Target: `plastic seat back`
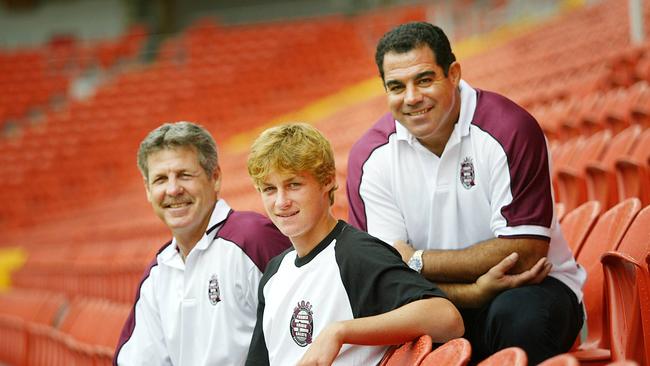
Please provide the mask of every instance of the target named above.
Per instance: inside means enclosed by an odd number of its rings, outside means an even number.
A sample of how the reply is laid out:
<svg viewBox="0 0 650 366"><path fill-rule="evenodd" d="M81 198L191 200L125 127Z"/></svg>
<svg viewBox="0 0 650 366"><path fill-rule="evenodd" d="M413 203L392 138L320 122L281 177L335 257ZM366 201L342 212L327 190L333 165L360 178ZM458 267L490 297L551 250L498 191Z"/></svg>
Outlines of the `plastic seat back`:
<svg viewBox="0 0 650 366"><path fill-rule="evenodd" d="M567 210L572 210L587 200L586 172L586 168L589 163L600 161L611 139L612 133L608 130L604 130L598 132L587 139L581 149L580 148L575 152L573 157L567 166L558 168L557 177L557 181L558 193L561 201L567 206Z"/></svg>
<svg viewBox="0 0 650 366"><path fill-rule="evenodd" d="M630 152L629 156L619 158L615 163L615 171L617 186L618 198L621 200L632 197L636 197L640 199L644 205L650 204L650 128L647 128L638 139L637 143Z"/></svg>
<svg viewBox="0 0 650 366"><path fill-rule="evenodd" d="M565 215L565 217L562 221L561 225L564 236L575 257L577 256L583 244L591 231L602 211L600 202L594 201L588 201Z"/></svg>
<svg viewBox="0 0 650 366"><path fill-rule="evenodd" d="M560 202L556 202L555 205L555 211L556 217L558 222L562 222L567 212L566 207L567 206Z"/></svg>
<svg viewBox="0 0 650 366"><path fill-rule="evenodd" d="M539 364L539 366L580 366L578 359L573 356L569 354L561 354L556 356L555 356L546 360Z"/></svg>
<svg viewBox="0 0 650 366"><path fill-rule="evenodd" d="M650 205L638 214L628 230L616 251L612 251L603 256L602 261L604 267L605 289L605 296L608 312L611 356L613 361L633 360L644 366L650 359L650 277L645 261L650 252Z"/></svg>
<svg viewBox="0 0 650 366"><path fill-rule="evenodd" d="M467 365L471 358L471 344L466 338L456 338L443 344L434 350L425 357L420 366L435 366L439 365L452 366L463 366Z"/></svg>
<svg viewBox="0 0 650 366"><path fill-rule="evenodd" d="M528 362L527 356L524 350L518 347L511 347L500 350L482 361L478 363L478 366L527 366Z"/></svg>
<svg viewBox="0 0 650 366"><path fill-rule="evenodd" d="M431 337L427 335L423 335L417 339L407 343L405 343L398 347L388 351L380 363L380 366L418 366L422 361L432 350L432 341Z"/></svg>
<svg viewBox="0 0 650 366"><path fill-rule="evenodd" d="M587 272L587 279L583 289L584 298L583 300L587 314L587 325L588 333L585 341L579 346L580 350L606 347L603 342L603 272L600 260L601 255L608 251L616 249L634 218L641 209L641 202L635 198L631 198L613 207L602 215L592 230L577 257L578 263L584 267Z"/></svg>
<svg viewBox="0 0 650 366"><path fill-rule="evenodd" d="M618 195L615 174L615 163L617 159L627 156L631 151L637 140L641 132L641 127L637 125L633 125L618 134L613 138L601 160L588 163L586 167L587 189L587 197L591 200L597 200L602 204L605 209L610 208L618 202Z"/></svg>

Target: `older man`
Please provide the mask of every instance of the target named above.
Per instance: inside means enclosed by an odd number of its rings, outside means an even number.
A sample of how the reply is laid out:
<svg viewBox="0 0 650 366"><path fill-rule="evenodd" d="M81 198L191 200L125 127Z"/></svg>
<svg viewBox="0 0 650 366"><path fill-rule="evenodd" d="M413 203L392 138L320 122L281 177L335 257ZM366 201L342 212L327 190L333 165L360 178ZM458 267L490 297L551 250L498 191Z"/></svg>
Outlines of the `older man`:
<svg viewBox="0 0 650 366"><path fill-rule="evenodd" d="M162 247L146 272L137 293L134 308L123 329L114 360L116 365L239 365L244 364L256 318L258 284L269 259L289 247L290 243L267 218L257 213L233 211L224 200L219 198L221 177L215 141L205 129L193 123L179 122L160 126L154 130L142 141L137 155L138 166L143 176L146 193L155 213L172 232L173 239Z"/></svg>

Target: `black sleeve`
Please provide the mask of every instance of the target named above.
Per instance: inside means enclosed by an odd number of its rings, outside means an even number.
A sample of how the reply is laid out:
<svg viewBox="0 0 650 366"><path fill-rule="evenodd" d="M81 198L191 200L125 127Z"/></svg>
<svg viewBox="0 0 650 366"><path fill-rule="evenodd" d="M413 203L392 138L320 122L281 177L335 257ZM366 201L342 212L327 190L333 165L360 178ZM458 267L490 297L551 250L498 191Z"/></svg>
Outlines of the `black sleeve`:
<svg viewBox="0 0 650 366"><path fill-rule="evenodd" d="M348 225L336 241L336 259L339 266L342 280L349 298L353 313L355 318L371 316L385 313L417 300L433 297L447 297L442 290L406 265L397 251L391 246L375 238Z"/></svg>
<svg viewBox="0 0 650 366"><path fill-rule="evenodd" d="M263 319L265 304L264 293L263 291L266 284L269 280L278 270L283 258L291 249L289 249L269 261L267 268L260 281L258 289L258 303L256 324L253 332L245 366L265 366L269 365L269 359L268 352L263 331Z"/></svg>

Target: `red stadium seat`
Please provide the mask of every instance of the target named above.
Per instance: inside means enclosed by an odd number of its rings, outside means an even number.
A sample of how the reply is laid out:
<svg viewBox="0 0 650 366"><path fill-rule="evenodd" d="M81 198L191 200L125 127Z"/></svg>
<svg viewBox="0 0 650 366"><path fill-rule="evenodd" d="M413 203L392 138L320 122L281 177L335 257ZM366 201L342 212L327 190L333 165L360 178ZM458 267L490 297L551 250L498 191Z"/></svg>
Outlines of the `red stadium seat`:
<svg viewBox="0 0 650 366"><path fill-rule="evenodd" d="M640 199L644 205L650 204L650 128L647 128L640 136L636 145L628 156L619 158L615 163L616 176L619 198L621 200L632 197L636 197Z"/></svg>
<svg viewBox="0 0 650 366"><path fill-rule="evenodd" d="M641 127L637 125L632 125L615 136L611 141L607 150L600 161L592 161L586 165L586 170L587 196L589 200L598 200L604 209L607 209L619 202L615 173L615 164L617 159L627 156L636 143L641 131Z"/></svg>
<svg viewBox="0 0 650 366"><path fill-rule="evenodd" d="M569 354L561 354L546 360L539 364L539 366L580 366L579 361L573 356Z"/></svg>
<svg viewBox="0 0 650 366"><path fill-rule="evenodd" d="M602 211L600 202L595 201L588 201L566 214L561 223L562 230L565 238L575 257L579 254L581 248L596 222Z"/></svg>
<svg viewBox="0 0 650 366"><path fill-rule="evenodd" d="M644 259L650 254L650 205L637 215L617 249L603 254L602 261L604 266L605 296L610 326L610 335L609 342L613 361L633 360L644 366L650 359L650 275Z"/></svg>
<svg viewBox="0 0 650 366"><path fill-rule="evenodd" d="M102 300L79 299L73 300L59 328L33 324L28 327L29 338L28 351L28 365L49 365L56 366L79 365L109 365L119 337L121 328L130 311L130 306L126 304L118 304Z"/></svg>
<svg viewBox="0 0 650 366"><path fill-rule="evenodd" d="M567 212L566 211L566 207L563 203L559 202L556 202L555 205L555 214L558 222L562 222Z"/></svg>
<svg viewBox="0 0 650 366"><path fill-rule="evenodd" d="M396 348L391 348L385 355L379 365L380 366L418 366L422 361L432 350L432 341L431 337L427 335L423 335L417 339L402 345Z"/></svg>
<svg viewBox="0 0 650 366"><path fill-rule="evenodd" d="M495 353L484 360L478 363L478 366L526 366L528 363L527 355L523 349L516 347L510 347L501 350Z"/></svg>
<svg viewBox="0 0 650 366"><path fill-rule="evenodd" d="M463 366L467 365L471 357L471 344L466 338L456 338L443 344L428 354L420 364L420 366L435 366L439 365L452 366Z"/></svg>
<svg viewBox="0 0 650 366"><path fill-rule="evenodd" d="M588 138L583 146L577 153L567 166L559 168L557 175L557 184L560 201L564 203L568 210L572 210L587 200L586 172L586 168L589 163L600 160L606 150L611 138L611 132L607 130L603 130Z"/></svg>
<svg viewBox="0 0 650 366"><path fill-rule="evenodd" d="M577 257L577 262L587 270L587 279L583 289L584 296L583 301L587 314L587 328L588 332L585 339L576 350L570 353L581 361L606 361L610 359L610 353L607 339L609 334L604 334L606 321L603 306L604 299L603 294L603 272L600 258L603 253L617 248L629 226L641 208L641 204L638 199L632 198L618 204L603 214L593 228Z"/></svg>

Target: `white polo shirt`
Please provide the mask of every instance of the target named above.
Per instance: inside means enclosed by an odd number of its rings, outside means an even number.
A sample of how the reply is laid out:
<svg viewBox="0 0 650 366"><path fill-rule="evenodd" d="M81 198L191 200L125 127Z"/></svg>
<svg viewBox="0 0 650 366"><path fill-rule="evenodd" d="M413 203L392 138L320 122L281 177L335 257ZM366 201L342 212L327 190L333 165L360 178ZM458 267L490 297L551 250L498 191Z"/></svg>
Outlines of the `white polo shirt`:
<svg viewBox="0 0 650 366"><path fill-rule="evenodd" d="M265 216L250 212L234 212L224 200L219 199L210 218L208 230L188 255L184 263L181 257L175 239L163 247L147 270L137 293L135 305L123 329L115 356L114 365L242 365L246 357L256 318L258 284L268 261L290 246L290 242Z"/></svg>
<svg viewBox="0 0 650 366"><path fill-rule="evenodd" d="M353 147L349 156L347 190L350 205L349 218L351 224L389 243L401 240L409 242L417 249L461 249L495 237L535 237L550 240L548 259L553 265L550 275L565 283L582 301L582 287L586 277L585 270L577 265L555 218L548 149L543 133L535 119L523 109L508 99L495 93L474 89L464 81L460 81L461 109L459 119L441 156L434 155L389 114L380 119Z"/></svg>

